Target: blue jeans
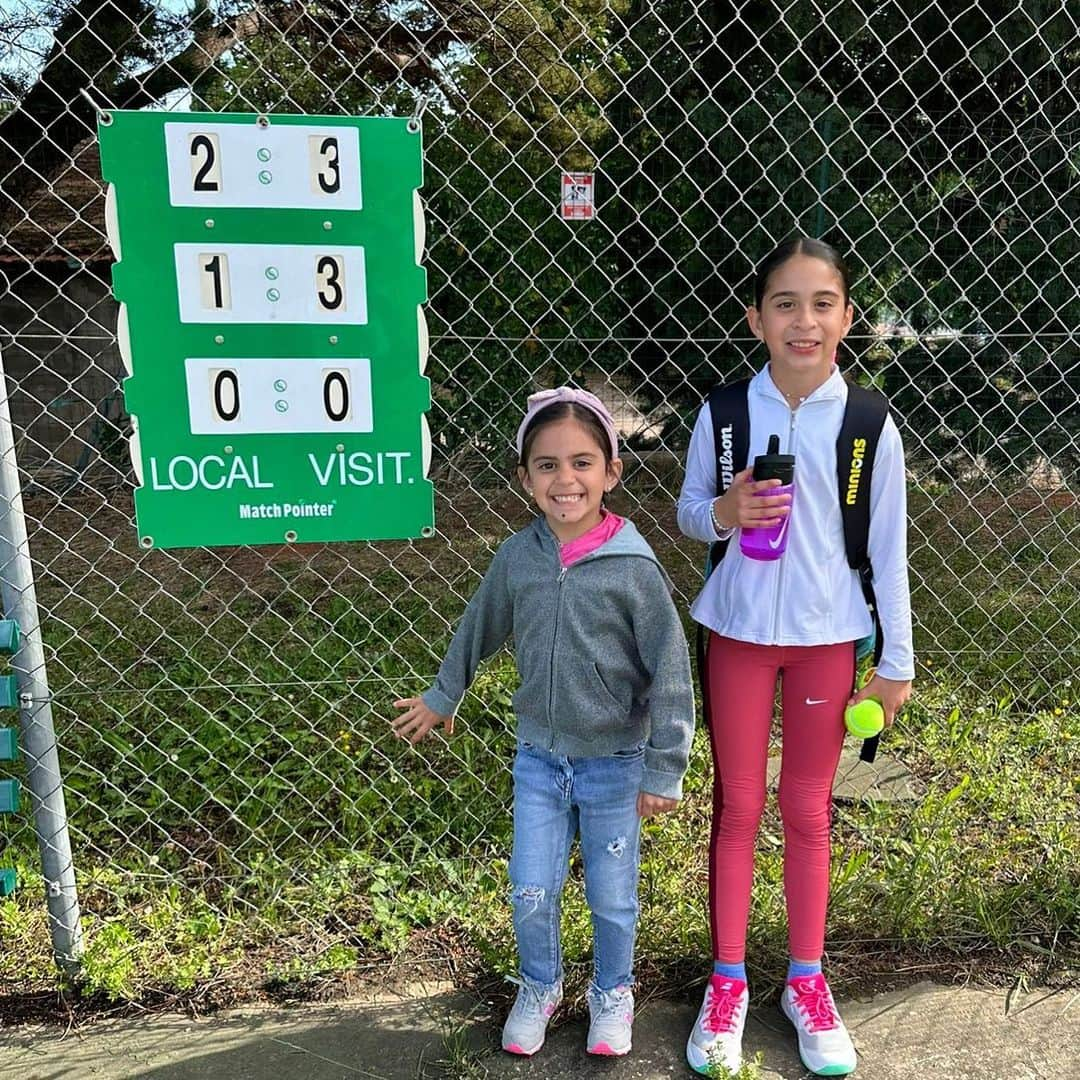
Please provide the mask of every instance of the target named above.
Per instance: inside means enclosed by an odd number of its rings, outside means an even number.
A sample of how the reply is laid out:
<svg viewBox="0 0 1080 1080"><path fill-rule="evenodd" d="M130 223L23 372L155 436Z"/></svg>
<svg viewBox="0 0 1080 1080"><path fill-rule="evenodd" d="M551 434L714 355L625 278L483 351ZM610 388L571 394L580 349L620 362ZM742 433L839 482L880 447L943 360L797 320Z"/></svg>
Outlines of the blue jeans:
<svg viewBox="0 0 1080 1080"><path fill-rule="evenodd" d="M639 844L641 823L636 807L643 770L644 745L603 757L588 758L556 756L530 744L521 743L514 762L514 842L509 869L513 915L522 977L540 989L547 989L563 978L560 936L561 892L566 877L571 843L580 829L585 876L585 891L594 929L594 985L601 990L632 984L633 951L638 911Z"/></svg>

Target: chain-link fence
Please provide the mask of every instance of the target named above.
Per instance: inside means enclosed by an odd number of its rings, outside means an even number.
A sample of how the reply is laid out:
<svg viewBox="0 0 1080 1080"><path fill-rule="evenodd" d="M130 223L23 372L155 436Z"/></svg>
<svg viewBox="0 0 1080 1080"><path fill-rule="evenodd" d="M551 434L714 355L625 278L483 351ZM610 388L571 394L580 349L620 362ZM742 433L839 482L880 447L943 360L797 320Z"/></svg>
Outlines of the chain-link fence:
<svg viewBox="0 0 1080 1080"><path fill-rule="evenodd" d="M629 465L621 501L673 573L683 610L700 582L701 550L678 535L673 512L690 425L708 386L762 363L742 316L754 260L797 230L830 240L851 259L858 319L840 360L849 375L885 389L900 420L909 462L918 695L884 752L894 780L844 796L838 818L830 940L842 950L1019 945L1054 960L1073 942L1080 906L1076 692L1078 387L1080 164L1080 29L1074 4L1031 0L781 3L511 2L213 2L198 8L142 0L15 1L4 6L0 175L5 233L0 321L83 911L90 984L120 996L217 980L250 987L400 958L454 963L466 941L495 969L512 963L503 863L508 855L511 661L489 664L464 704L457 735L412 753L387 735L392 700L424 688L494 548L529 512L509 484L511 436L528 390L572 380L607 397L622 425ZM108 107L411 114L425 96L425 189L438 537L399 543L143 552L137 549L100 176L86 90ZM709 778L699 740L683 811L648 832L640 961L647 972L708 955L704 900ZM52 978L31 826L16 816L2 826L25 887L1 906L0 970L10 990L39 986ZM782 948L777 820L763 825L752 949ZM596 215L568 222L559 216L561 174L595 173ZM567 914L569 958L587 955L585 910L571 889Z"/></svg>

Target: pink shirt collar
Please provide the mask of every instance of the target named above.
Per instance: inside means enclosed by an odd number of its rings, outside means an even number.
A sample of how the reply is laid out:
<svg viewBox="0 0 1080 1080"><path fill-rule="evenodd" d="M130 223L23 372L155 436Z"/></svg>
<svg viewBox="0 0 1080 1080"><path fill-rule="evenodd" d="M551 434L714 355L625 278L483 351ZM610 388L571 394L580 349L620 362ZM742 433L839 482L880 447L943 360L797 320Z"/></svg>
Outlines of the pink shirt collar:
<svg viewBox="0 0 1080 1080"><path fill-rule="evenodd" d="M603 509L601 522L581 536L560 546L560 561L563 568L568 567L594 551L613 537L624 525L626 519Z"/></svg>

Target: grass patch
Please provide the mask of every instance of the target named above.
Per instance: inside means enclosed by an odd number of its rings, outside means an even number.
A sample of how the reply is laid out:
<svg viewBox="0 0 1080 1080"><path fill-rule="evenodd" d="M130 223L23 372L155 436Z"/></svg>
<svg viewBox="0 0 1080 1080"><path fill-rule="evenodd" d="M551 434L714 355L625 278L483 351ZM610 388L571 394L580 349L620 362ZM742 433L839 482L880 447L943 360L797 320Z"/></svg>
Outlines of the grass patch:
<svg viewBox="0 0 1080 1080"><path fill-rule="evenodd" d="M441 526L453 539L396 545L141 553L123 509L95 505L91 529L75 507L51 508L32 539L85 926L87 991L120 1001L216 988L236 997L372 970L403 956L507 975L515 966L505 872L510 846L513 665L505 654L486 666L465 703L452 739L431 739L416 753L388 736L391 701L426 686L494 544L525 519L521 503L507 493L485 500L472 493L442 507ZM841 805L837 808L829 943L835 957L876 949L956 956L976 947L1034 956L1051 972L1075 963L1080 909L1080 697L1062 641L1076 641L1080 626L1073 569L1076 511L999 499L993 508L939 491L913 497L913 569L920 677L914 700L885 746L920 778L927 794L918 803ZM653 986L684 987L708 965L706 850L711 802L707 745L699 732L682 809L645 826L639 972ZM23 885L0 905L0 992L22 996L55 987L35 843L25 816L0 824ZM780 977L786 954L779 818L771 800L760 834L749 961L757 982ZM687 596L698 583L698 546L671 541L670 504L630 509ZM588 982L591 931L575 855L564 905L565 949L573 994Z"/></svg>

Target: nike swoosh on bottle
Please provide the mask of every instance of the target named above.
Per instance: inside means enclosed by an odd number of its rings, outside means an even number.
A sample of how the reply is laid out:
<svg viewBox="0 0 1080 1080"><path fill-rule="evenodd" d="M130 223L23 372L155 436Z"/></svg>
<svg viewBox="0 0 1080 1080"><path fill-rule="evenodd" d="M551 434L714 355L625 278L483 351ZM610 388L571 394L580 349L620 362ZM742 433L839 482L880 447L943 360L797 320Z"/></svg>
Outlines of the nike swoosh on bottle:
<svg viewBox="0 0 1080 1080"><path fill-rule="evenodd" d="M780 532L775 540L769 538L768 543L770 548L775 550L783 543L790 520L790 516L784 518Z"/></svg>
<svg viewBox="0 0 1080 1080"><path fill-rule="evenodd" d="M805 700L805 704L809 706L827 703L828 699L822 699L818 700L810 699L808 696Z"/></svg>

